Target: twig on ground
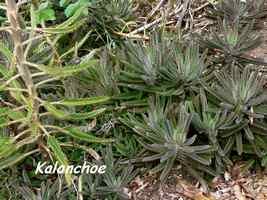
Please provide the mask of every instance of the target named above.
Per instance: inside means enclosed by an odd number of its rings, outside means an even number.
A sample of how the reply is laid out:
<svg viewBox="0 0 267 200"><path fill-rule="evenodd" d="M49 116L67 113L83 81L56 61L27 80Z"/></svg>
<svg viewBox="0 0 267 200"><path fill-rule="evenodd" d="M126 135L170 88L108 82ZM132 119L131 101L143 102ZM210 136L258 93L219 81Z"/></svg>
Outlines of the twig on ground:
<svg viewBox="0 0 267 200"><path fill-rule="evenodd" d="M206 3L197 8L191 11L194 13L201 10L206 7L210 4L210 2L206 2Z"/></svg>
<svg viewBox="0 0 267 200"><path fill-rule="evenodd" d="M154 16L155 13L163 6L166 1L167 0L160 0L160 1L154 9L148 14L147 19L152 18L150 17Z"/></svg>
<svg viewBox="0 0 267 200"><path fill-rule="evenodd" d="M113 31L114 34L129 38L134 39L138 39L149 40L149 37L145 36L138 35L136 34L132 34L132 35L128 33L119 32Z"/></svg>
<svg viewBox="0 0 267 200"><path fill-rule="evenodd" d="M236 184L233 188L234 190L235 197L239 200L246 200L246 197L242 194L240 186Z"/></svg>
<svg viewBox="0 0 267 200"><path fill-rule="evenodd" d="M146 24L145 25L140 27L133 31L128 34L129 36L134 35L141 32L154 26L161 22L162 20L166 19L166 16L163 16L159 18L150 23ZM183 11L187 9L185 8L184 7L185 4L184 4L180 6L177 6L177 7L174 11L167 15L167 18L171 17L176 15L183 10ZM184 14L184 12L182 12L182 16L178 17L181 18L178 20L181 20L183 18Z"/></svg>

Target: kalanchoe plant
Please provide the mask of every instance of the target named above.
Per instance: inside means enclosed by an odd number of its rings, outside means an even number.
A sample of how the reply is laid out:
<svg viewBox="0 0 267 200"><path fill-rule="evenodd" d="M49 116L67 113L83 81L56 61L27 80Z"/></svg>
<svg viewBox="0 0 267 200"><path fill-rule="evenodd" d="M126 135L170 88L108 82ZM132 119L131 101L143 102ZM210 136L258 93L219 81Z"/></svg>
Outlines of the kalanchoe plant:
<svg viewBox="0 0 267 200"><path fill-rule="evenodd" d="M91 4L88 8L88 24L91 29L93 27L94 34L97 41L102 41L109 45L110 47L114 47L117 41L121 39L120 33L125 31L129 31L127 23L128 23L135 18L132 12L132 0L99 0L101 1L96 1Z"/></svg>
<svg viewBox="0 0 267 200"><path fill-rule="evenodd" d="M127 186L134 178L137 174L139 170L135 170L131 164L125 165L120 164L119 160L116 161L113 155L112 150L110 145L103 153L103 160L96 160L95 163L99 165L106 165L106 170L104 174L88 175L85 176L84 179L86 187L85 188L85 193L88 194L93 198L106 198L114 200L117 199L130 199ZM91 182L95 179L96 181Z"/></svg>
<svg viewBox="0 0 267 200"><path fill-rule="evenodd" d="M262 91L264 91L264 76L258 71L253 70L250 66L245 67L243 72L236 66L232 64L231 70L229 75L226 71L218 71L214 72L217 79L217 83L210 87L207 83L202 82L205 89L211 94L219 101L221 106L229 110L234 111L238 114L242 114L249 115L257 117L263 117L263 115L258 115L252 111L252 107L256 106L262 103L266 100L266 94Z"/></svg>
<svg viewBox="0 0 267 200"><path fill-rule="evenodd" d="M148 115L143 115L143 121L130 114L121 119L122 122L134 130L139 135L138 140L149 153L141 157L130 161L135 162L143 162L160 161L159 165L156 167L156 171L162 171L160 178L161 182L165 181L169 173L176 161L178 161L190 174L199 179L201 183L205 186L203 179L199 176L198 171L200 169L213 173L206 167L211 164L210 154L213 150L210 145L194 145L197 135L190 136L188 135L192 117L192 115L187 112L185 107L181 104L179 108L178 116L168 116L169 107L166 100L158 98L156 101L150 104L150 109Z"/></svg>
<svg viewBox="0 0 267 200"><path fill-rule="evenodd" d="M89 69L88 70L88 74L85 74L84 78L83 76L81 80L88 84L92 85L96 88L93 88L98 94L110 96L114 96L119 94L119 89L117 85L118 77L120 70L119 66L114 64L114 60L106 48L105 48L101 54L100 59L100 64Z"/></svg>
<svg viewBox="0 0 267 200"><path fill-rule="evenodd" d="M224 20L219 24L218 31L212 31L209 37L203 37L199 35L196 35L202 47L207 48L217 53L221 56L220 63L223 63L223 66L228 66L229 68L229 63L234 63L232 62L241 63L262 64L266 64L262 61L254 58L248 55L248 52L258 47L261 43L261 37L251 31L252 23L246 25L246 26L242 27L238 21L235 23L230 23L226 21L228 20Z"/></svg>
<svg viewBox="0 0 267 200"><path fill-rule="evenodd" d="M219 135L224 138L228 137L227 149L233 146L235 140L236 144L236 148L237 152L241 155L243 151L243 142L244 137L250 142L258 156L261 156L261 153L255 142L255 138L254 134L258 133L263 134L266 129L266 125L263 121L266 114L266 110L261 106L261 111L256 107L265 105L266 97L263 86L264 82L263 75L257 71L253 71L250 67L246 67L242 73L236 66L232 66L230 75L226 71L219 72L215 72L218 82L212 86L203 83L204 88L210 93L212 97L218 105L230 112L233 120L233 124L229 126L229 125L220 128L221 132ZM259 130L257 132L253 131L255 129Z"/></svg>
<svg viewBox="0 0 267 200"><path fill-rule="evenodd" d="M74 188L69 188L63 183L65 182L63 178L62 177L58 177L57 179L52 182L51 180L43 181L41 182L40 187L41 188L33 188L29 176L25 173L23 173L24 177L22 178L25 180L10 180L10 181L7 185L11 184L10 185L14 190L16 195L14 195L13 199L30 200L28 199L35 200L39 199L46 200L57 200L70 199L74 199L76 195L75 192Z"/></svg>
<svg viewBox="0 0 267 200"><path fill-rule="evenodd" d="M158 34L154 34L150 43L145 47L140 41L135 45L132 41L128 41L125 48L125 69L122 73L121 79L125 84L127 86L136 89L150 92L157 91L156 86L158 82L159 84L160 79L159 74L159 68L165 64L168 57L166 44L162 41L162 37Z"/></svg>
<svg viewBox="0 0 267 200"><path fill-rule="evenodd" d="M213 18L218 17L222 18L226 17L233 22L240 21L243 23L249 23L255 19L259 19L266 16L267 14L267 9L265 5L266 0L256 0L258 1L252 0L244 0L246 1L240 0L222 0L224 1L220 1L216 4L213 7L210 11L209 16Z"/></svg>
<svg viewBox="0 0 267 200"><path fill-rule="evenodd" d="M160 76L164 85L168 83L178 90L181 90L184 94L188 92L195 91L195 90L199 84L200 79L202 79L204 71L206 68L205 60L206 56L206 53L201 54L199 47L196 43L192 42L183 44L179 48L178 44L169 44L170 48L169 52L170 58L165 66L160 67Z"/></svg>
<svg viewBox="0 0 267 200"><path fill-rule="evenodd" d="M199 95L194 98L193 101L187 103L189 106L190 113L194 114L193 115L192 122L193 127L198 133L207 135L209 142L212 146L214 150L216 168L218 172L222 173L225 166L231 164L231 162L227 155L230 149L223 149L218 133L220 129L224 127L232 124L233 118L226 109L222 109L218 107L210 102L208 102L205 92L201 88Z"/></svg>
<svg viewBox="0 0 267 200"><path fill-rule="evenodd" d="M1 104L0 123L0 128L6 128L8 132L7 136L3 136L0 132L0 143L2 144L0 150L0 169L8 168L29 156L40 152L40 148L45 148L50 157L55 157L61 164L68 165L67 157L61 149L59 141L52 135L56 132L60 132L77 139L89 142L101 142L97 137L73 128L65 128L67 122L79 121L94 118L105 111L106 109L102 107L98 109L91 110L90 105L97 103L108 101L110 97L66 98L62 98L63 95L55 95L55 98L51 99L42 98L41 93L45 93L47 83L56 83L60 86L66 77L74 76L99 62L92 58L92 54L83 57L80 62L75 65L59 62L61 55L57 50L57 40L65 34L74 30L80 26L82 22L74 24L77 18L73 18L67 23L60 24L52 28L43 28L42 31L51 34L49 39L45 36L41 34L33 32L29 32L26 28L21 26L21 21L28 19L19 18L18 7L16 1L12 0L6 0L6 10L9 25L6 29L10 32L10 37L13 43L12 47L7 46L0 42L0 53L4 58L0 68L0 92L4 94L7 98L3 99L5 103ZM50 61L40 59L36 62L31 58L38 46L38 43L41 47L44 43L51 48L51 54L47 57ZM34 5L31 5L31 14L29 24L31 24L31 29L35 29L37 25L36 22L37 18ZM81 107L87 105L86 111L76 112L70 111L69 107ZM71 177L66 175L68 184L71 185ZM15 131L10 131L13 125L17 127ZM58 39L52 42L56 34ZM49 121L58 122L57 124L49 123ZM24 37L21 36L24 32Z"/></svg>
<svg viewBox="0 0 267 200"><path fill-rule="evenodd" d="M131 0L76 0L26 1L6 0L0 6L3 23L0 31L0 199L103 199L108 200L132 198L129 183L138 173L136 168L143 166L160 176L159 181L162 185L176 168L197 178L204 187L207 174L215 175L224 172L236 158L247 161L245 166L250 166L260 159L262 166L267 166L267 98L264 68L258 66L267 64L250 56L261 43L260 37L254 32L260 18L266 15L265 0L219 0L212 11L219 22L219 27L206 36L198 36L196 41L188 31L202 24L194 24L195 20L187 20L190 0L182 8L178 5L162 1L148 16L148 24L132 23L131 21L139 10L133 9L133 5L142 8L144 4ZM72 174L65 172L65 177L49 174L34 174L37 163L48 160L66 167L70 164L78 164L82 160L98 165L107 165L106 172L102 174ZM168 9L167 15L156 20L156 15L160 13L158 8ZM98 154L107 143L112 146L102 153L102 159ZM159 32L148 33L151 29L156 30L158 25L163 28ZM179 34L171 34L174 26L178 27ZM211 4L193 10L200 12Z"/></svg>
<svg viewBox="0 0 267 200"><path fill-rule="evenodd" d="M126 46L125 53L126 51L124 69L122 70L120 79L121 81L120 85L134 89L157 94L168 96L174 95L178 96L185 95L188 91L192 91L194 87L198 84L203 72L206 67L204 61L205 56L200 54L198 45L193 43L179 44L178 42L169 40L164 38L162 33L154 33L152 39L146 47L138 41L137 45L130 41Z"/></svg>
<svg viewBox="0 0 267 200"><path fill-rule="evenodd" d="M76 32L73 36L76 40L82 36L90 30L89 33L90 37L87 36L86 41L90 46L95 48L107 45L111 47L121 44L117 41L121 41L120 33L125 31L129 31L128 23L135 18L132 11L133 9L131 0L80 0L74 1L64 0L60 0L59 6L63 8L66 16L70 19L73 17L79 17L86 22L83 27L80 28L84 31ZM55 4L59 3L56 0ZM71 46L74 44L70 44Z"/></svg>

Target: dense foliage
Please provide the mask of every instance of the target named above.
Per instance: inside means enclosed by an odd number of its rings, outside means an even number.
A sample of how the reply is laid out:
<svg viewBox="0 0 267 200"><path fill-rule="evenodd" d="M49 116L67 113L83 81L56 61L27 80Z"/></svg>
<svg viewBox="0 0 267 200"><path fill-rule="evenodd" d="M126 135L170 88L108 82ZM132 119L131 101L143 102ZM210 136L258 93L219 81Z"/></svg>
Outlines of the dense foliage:
<svg viewBox="0 0 267 200"><path fill-rule="evenodd" d="M192 33L183 27L183 17L173 33L165 22L153 29L145 36L131 33L135 18L134 11L134 2L130 0L96 0L24 1L7 0L0 4L1 39L0 44L0 199L129 199L128 185L137 175L149 170L159 174L159 183L164 183L170 172L175 166L180 165L181 169L198 180L207 191L209 178L221 174L237 160L247 161L245 167L267 166L267 95L265 87L264 67L266 63L262 60L250 56L250 52L261 44L261 37L255 33L256 21L266 16L266 9L263 1L224 0L208 7L208 16L218 24L205 33ZM75 174L65 173L64 177L57 175L42 175L34 173L37 163L45 161L51 163L58 162L63 165L78 164L84 161L99 165L107 164L107 172L101 175ZM176 5L187 9L189 0ZM189 15L186 10L182 10L184 16Z"/></svg>

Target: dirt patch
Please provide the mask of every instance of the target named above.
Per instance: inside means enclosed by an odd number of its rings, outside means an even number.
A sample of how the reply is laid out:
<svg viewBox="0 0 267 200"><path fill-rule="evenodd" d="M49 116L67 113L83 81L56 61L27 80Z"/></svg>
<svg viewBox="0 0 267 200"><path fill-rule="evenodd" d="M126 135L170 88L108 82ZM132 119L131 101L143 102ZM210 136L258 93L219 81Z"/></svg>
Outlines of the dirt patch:
<svg viewBox="0 0 267 200"><path fill-rule="evenodd" d="M133 200L267 200L267 174L263 172L248 172L245 174L240 173L241 165L235 165L230 172L225 172L224 176L218 176L213 179L210 186L210 191L206 193L203 193L203 188L201 188L200 184L194 180L190 179L179 174L175 174L174 170L167 180L165 184L160 185L159 181L159 176L155 174L149 174L143 177L138 177L130 183L129 187L129 191L131 195Z"/></svg>
<svg viewBox="0 0 267 200"><path fill-rule="evenodd" d="M259 32L259 34L262 38L262 42L260 46L259 47L255 49L250 52L250 55L256 58L260 58L263 59L266 63L267 61L267 19L265 19L262 23L263 27L264 26L262 30L258 30L255 32Z"/></svg>

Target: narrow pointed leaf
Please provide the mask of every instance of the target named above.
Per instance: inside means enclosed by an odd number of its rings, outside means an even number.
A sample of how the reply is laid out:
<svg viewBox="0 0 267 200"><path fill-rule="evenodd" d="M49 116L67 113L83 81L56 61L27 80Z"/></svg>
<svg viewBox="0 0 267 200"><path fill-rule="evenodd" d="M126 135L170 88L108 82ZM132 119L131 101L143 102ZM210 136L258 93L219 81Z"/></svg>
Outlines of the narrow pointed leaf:
<svg viewBox="0 0 267 200"><path fill-rule="evenodd" d="M45 108L53 115L57 118L59 119L68 120L77 120L90 119L94 118L105 111L107 109L103 108L89 112L81 113L69 113L65 111L60 110L58 109L50 103L49 102L45 102L44 105Z"/></svg>
<svg viewBox="0 0 267 200"><path fill-rule="evenodd" d="M0 158L2 158L10 156L16 149L15 143L14 145L11 139L12 138L6 137L0 137Z"/></svg>
<svg viewBox="0 0 267 200"><path fill-rule="evenodd" d="M0 170L4 169L16 164L17 163L21 161L32 154L37 152L40 150L34 150L23 154L21 153L17 153L6 158L5 159L1 159L0 162Z"/></svg>
<svg viewBox="0 0 267 200"><path fill-rule="evenodd" d="M77 99L79 98L75 99L65 99L58 102L53 103L55 104L58 104L68 106L79 106L95 104L105 102L109 100L111 98L107 96L99 96L97 97L83 98Z"/></svg>
<svg viewBox="0 0 267 200"><path fill-rule="evenodd" d="M67 168L68 164L68 160L66 156L62 150L59 143L55 137L53 136L49 136L48 139L48 145L51 149L56 159L59 163L65 167L65 169ZM68 184L70 186L72 182L72 179L71 174L66 171L65 172L65 177Z"/></svg>
<svg viewBox="0 0 267 200"><path fill-rule="evenodd" d="M252 132L249 127L245 128L244 129L245 133L247 138L249 139L247 140L254 140L254 136Z"/></svg>
<svg viewBox="0 0 267 200"><path fill-rule="evenodd" d="M58 77L64 77L71 76L84 70L97 64L98 61L94 59L90 59L77 65L68 65L63 67L43 65L38 65L38 68L42 71L47 73L48 74Z"/></svg>
<svg viewBox="0 0 267 200"><path fill-rule="evenodd" d="M76 139L90 143L109 143L114 142L114 139L108 138L100 138L93 135L92 134L81 131L77 128L72 127L68 127L64 129L64 133Z"/></svg>
<svg viewBox="0 0 267 200"><path fill-rule="evenodd" d="M236 144L238 155L242 155L243 151L243 146L242 135L243 134L239 133L235 135L236 140Z"/></svg>

